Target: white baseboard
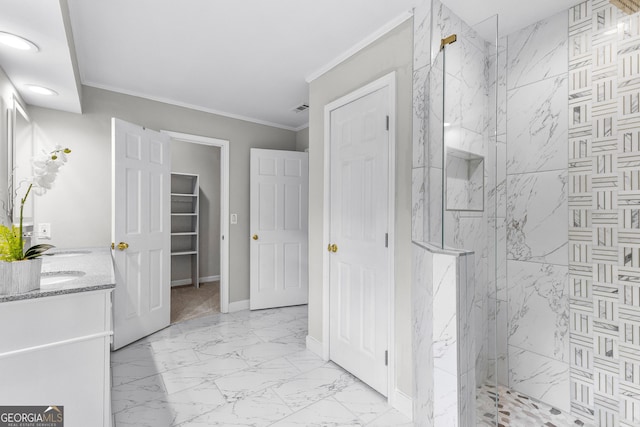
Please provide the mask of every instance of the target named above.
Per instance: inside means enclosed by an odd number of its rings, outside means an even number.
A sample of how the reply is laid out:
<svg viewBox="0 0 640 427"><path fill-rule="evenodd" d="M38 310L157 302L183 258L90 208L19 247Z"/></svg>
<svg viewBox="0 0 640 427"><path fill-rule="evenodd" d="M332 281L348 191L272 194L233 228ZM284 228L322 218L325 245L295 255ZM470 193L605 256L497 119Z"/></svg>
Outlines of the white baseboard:
<svg viewBox="0 0 640 427"><path fill-rule="evenodd" d="M200 283L206 283L220 280L220 275L215 275L211 276L208 276L200 277L199 280Z"/></svg>
<svg viewBox="0 0 640 427"><path fill-rule="evenodd" d="M186 285L192 284L192 280L190 279L179 279L181 280L177 280L171 281L171 287L181 286Z"/></svg>
<svg viewBox="0 0 640 427"><path fill-rule="evenodd" d="M240 301L230 302L228 306L228 312L230 313L244 310L248 310L250 308L250 304L249 300L242 300Z"/></svg>
<svg viewBox="0 0 640 427"><path fill-rule="evenodd" d="M190 279L181 279L177 280L171 281L171 287L178 286L188 285L192 284L192 280ZM209 282L218 281L220 280L220 275L217 275L213 276L208 276L200 277L199 280L200 283L205 283Z"/></svg>
<svg viewBox="0 0 640 427"><path fill-rule="evenodd" d="M393 397L392 404L394 408L413 421L413 415L412 398L403 392L397 389L393 390Z"/></svg>
<svg viewBox="0 0 640 427"><path fill-rule="evenodd" d="M323 348L322 343L313 337L307 334L306 339L306 346L308 350L315 354L324 359L323 354Z"/></svg>

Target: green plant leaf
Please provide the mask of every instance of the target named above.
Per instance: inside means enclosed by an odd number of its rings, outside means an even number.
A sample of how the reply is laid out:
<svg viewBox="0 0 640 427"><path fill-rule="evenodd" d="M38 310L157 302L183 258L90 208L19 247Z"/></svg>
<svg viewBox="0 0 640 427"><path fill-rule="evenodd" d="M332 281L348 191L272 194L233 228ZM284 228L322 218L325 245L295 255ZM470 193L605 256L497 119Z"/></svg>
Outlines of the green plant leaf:
<svg viewBox="0 0 640 427"><path fill-rule="evenodd" d="M0 224L0 260L9 262L23 260L24 258L19 229L13 225L11 228Z"/></svg>
<svg viewBox="0 0 640 427"><path fill-rule="evenodd" d="M40 256L46 251L54 247L53 245L47 244L39 244L31 247L26 251L24 255L24 259L34 259Z"/></svg>

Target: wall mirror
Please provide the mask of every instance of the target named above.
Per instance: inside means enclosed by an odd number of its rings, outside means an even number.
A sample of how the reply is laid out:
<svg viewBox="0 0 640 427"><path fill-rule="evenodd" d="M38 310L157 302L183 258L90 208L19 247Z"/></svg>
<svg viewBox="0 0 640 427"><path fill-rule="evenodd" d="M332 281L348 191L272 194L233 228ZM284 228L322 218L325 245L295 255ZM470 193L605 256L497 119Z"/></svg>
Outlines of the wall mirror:
<svg viewBox="0 0 640 427"><path fill-rule="evenodd" d="M10 220L14 223L18 223L20 216L20 201L27 191L29 178L33 175L32 160L34 153L33 128L26 110L21 104L18 99L14 97L12 108L9 109L8 144L9 195L9 204ZM34 206L33 197L29 197L24 207L23 213L24 225L32 228L34 220Z"/></svg>
<svg viewBox="0 0 640 427"><path fill-rule="evenodd" d="M0 171L0 224L7 224L9 221L9 210L10 206L9 199L9 186L8 181L11 177L8 158L9 154L8 143L9 139L8 130L8 112L5 107L4 99L0 97Z"/></svg>

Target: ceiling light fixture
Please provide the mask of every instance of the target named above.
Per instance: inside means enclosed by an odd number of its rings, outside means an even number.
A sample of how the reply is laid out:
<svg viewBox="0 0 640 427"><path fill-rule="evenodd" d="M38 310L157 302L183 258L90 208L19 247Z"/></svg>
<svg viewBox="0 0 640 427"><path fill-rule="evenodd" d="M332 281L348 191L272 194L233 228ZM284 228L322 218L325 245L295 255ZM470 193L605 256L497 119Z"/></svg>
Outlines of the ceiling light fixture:
<svg viewBox="0 0 640 427"><path fill-rule="evenodd" d="M37 52L39 49L34 43L24 38L11 33L5 32L0 32L0 43L13 48L20 50Z"/></svg>
<svg viewBox="0 0 640 427"><path fill-rule="evenodd" d="M37 85L25 85L29 90L37 94L48 96L58 95L59 94L55 91L46 87L41 86Z"/></svg>
<svg viewBox="0 0 640 427"><path fill-rule="evenodd" d="M640 11L640 0L610 0L610 3L618 8L627 14L632 14L636 13Z"/></svg>

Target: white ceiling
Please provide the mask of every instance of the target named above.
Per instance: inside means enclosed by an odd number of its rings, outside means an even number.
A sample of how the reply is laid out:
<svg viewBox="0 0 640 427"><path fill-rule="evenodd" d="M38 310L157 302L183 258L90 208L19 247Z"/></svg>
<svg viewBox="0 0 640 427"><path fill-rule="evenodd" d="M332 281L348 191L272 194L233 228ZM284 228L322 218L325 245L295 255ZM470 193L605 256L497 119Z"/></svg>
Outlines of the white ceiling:
<svg viewBox="0 0 640 427"><path fill-rule="evenodd" d="M29 52L17 51L0 44L0 64L28 104L74 112L80 112L80 100L78 95L75 75L65 28L61 4L56 1L22 0L18 1L8 0L0 0L0 31L9 32L24 37L36 44L39 48L39 52ZM25 90L25 84L34 84L46 86L57 91L59 96L49 97L33 94Z"/></svg>
<svg viewBox="0 0 640 427"><path fill-rule="evenodd" d="M499 30L500 35L507 35L519 29L560 12L585 0L467 0L440 0L446 5L464 21L473 26L489 17L498 14Z"/></svg>
<svg viewBox="0 0 640 427"><path fill-rule="evenodd" d="M316 76L330 64L407 14L418 0L60 0L0 0L0 30L21 34L41 47L38 53L12 52L0 46L0 64L29 104L80 113L77 78L84 84L291 129L303 128L308 121L308 113L295 113L290 110L308 100L308 77ZM458 15L472 25L498 12L502 35L575 5L580 0L442 0ZM38 97L23 91L23 84L40 83L59 92L57 97ZM66 30L71 28L76 49L70 48ZM80 76L74 70L75 54Z"/></svg>

